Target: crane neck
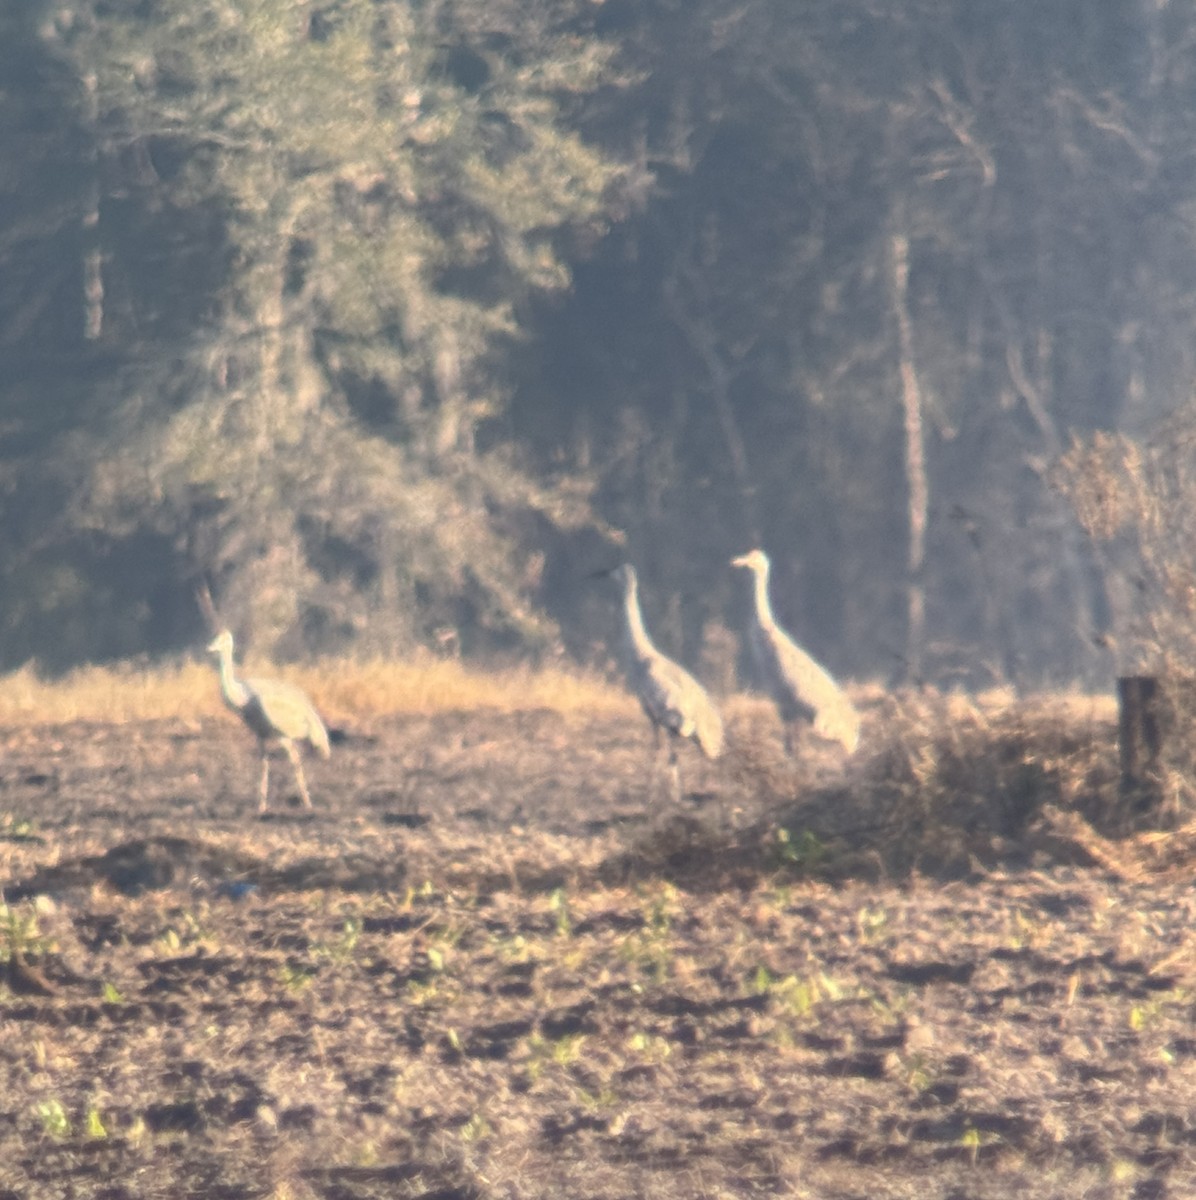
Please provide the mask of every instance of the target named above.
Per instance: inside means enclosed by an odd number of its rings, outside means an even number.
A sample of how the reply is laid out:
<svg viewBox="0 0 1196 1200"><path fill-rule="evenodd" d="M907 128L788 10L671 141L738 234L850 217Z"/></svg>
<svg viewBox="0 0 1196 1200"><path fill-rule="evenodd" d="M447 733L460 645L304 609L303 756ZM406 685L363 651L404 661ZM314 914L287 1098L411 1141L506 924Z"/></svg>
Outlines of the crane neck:
<svg viewBox="0 0 1196 1200"><path fill-rule="evenodd" d="M222 647L219 652L219 671L221 690L226 704L235 709L243 708L251 698L250 690L235 676L232 648Z"/></svg>
<svg viewBox="0 0 1196 1200"><path fill-rule="evenodd" d="M766 563L753 570L753 584L756 616L759 624L764 628L773 628L776 624L769 597L769 567Z"/></svg>
<svg viewBox="0 0 1196 1200"><path fill-rule="evenodd" d="M655 654L655 648L645 628L638 598L638 585L634 575L629 574L624 581L624 605L627 635L631 648L639 658Z"/></svg>

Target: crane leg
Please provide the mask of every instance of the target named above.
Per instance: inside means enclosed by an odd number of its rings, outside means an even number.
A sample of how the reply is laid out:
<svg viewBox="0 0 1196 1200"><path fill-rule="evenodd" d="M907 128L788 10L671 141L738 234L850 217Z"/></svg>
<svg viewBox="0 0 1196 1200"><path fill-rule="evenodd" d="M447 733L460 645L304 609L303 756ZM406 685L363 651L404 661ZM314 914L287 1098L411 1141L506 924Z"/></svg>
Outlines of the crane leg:
<svg viewBox="0 0 1196 1200"><path fill-rule="evenodd" d="M682 798L681 780L677 742L676 737L670 737L670 752L669 759L671 796L674 804L679 805Z"/></svg>
<svg viewBox="0 0 1196 1200"><path fill-rule="evenodd" d="M268 808L269 762L268 753L264 745L261 752L261 763L259 785L259 812L264 812Z"/></svg>
<svg viewBox="0 0 1196 1200"><path fill-rule="evenodd" d="M655 753L653 757L653 784L660 774L661 762L666 741L668 744L668 793L674 804L681 804L681 770L677 755L677 738L654 722L653 729L656 738Z"/></svg>
<svg viewBox="0 0 1196 1200"><path fill-rule="evenodd" d="M282 744L293 767L303 806L309 810L313 807L306 783L300 752L292 742L286 741Z"/></svg>
<svg viewBox="0 0 1196 1200"><path fill-rule="evenodd" d="M802 723L799 719L784 722L784 744L787 755L792 758L796 757L800 736Z"/></svg>

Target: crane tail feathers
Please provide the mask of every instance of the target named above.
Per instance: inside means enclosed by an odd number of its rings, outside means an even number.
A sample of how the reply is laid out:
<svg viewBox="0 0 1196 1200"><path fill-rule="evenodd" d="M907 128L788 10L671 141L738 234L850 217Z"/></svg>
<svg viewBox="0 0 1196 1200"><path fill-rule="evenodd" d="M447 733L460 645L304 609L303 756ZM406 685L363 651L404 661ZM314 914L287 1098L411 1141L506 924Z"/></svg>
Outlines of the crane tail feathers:
<svg viewBox="0 0 1196 1200"><path fill-rule="evenodd" d="M700 748L707 757L713 759L719 757L724 747L724 727L721 719L715 710L701 715L697 723L695 733Z"/></svg>
<svg viewBox="0 0 1196 1200"><path fill-rule="evenodd" d="M820 712L814 723L814 732L820 737L840 743L849 755L855 752L860 742L860 723L858 715L853 708L845 707L841 710Z"/></svg>

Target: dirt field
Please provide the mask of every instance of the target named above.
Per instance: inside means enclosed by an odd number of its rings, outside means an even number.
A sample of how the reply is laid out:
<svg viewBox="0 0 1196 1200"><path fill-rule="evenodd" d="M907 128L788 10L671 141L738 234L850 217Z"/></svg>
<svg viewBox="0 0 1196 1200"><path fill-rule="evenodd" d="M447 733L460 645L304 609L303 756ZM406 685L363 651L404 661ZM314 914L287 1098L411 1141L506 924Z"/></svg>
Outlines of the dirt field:
<svg viewBox="0 0 1196 1200"><path fill-rule="evenodd" d="M1196 1195L1196 1039L1193 978L1196 895L1186 879L1137 883L1038 849L951 873L838 871L800 826L780 836L770 817L836 765L793 772L766 738L713 767L686 757L686 795L679 809L644 777L650 742L642 722L538 713L382 719L354 727L329 762L309 765L315 811L298 809L285 761L275 765L276 811L257 816L252 744L233 720L15 728L0 741L0 878L10 904L0 944L0 1154L0 1200L61 1197L286 1198L649 1197L1180 1197Z"/></svg>

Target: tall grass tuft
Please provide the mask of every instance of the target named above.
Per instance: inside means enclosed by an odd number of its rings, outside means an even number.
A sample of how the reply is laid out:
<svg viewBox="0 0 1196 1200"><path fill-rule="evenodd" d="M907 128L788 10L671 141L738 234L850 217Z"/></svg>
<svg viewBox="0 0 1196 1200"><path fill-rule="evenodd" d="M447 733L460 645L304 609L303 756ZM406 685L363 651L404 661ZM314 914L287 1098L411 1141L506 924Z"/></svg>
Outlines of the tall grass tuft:
<svg viewBox="0 0 1196 1200"><path fill-rule="evenodd" d="M406 661L327 659L303 666L280 667L249 662L242 673L288 679L305 690L326 716L334 719L395 713L429 714L457 710L490 710L508 712L545 709L567 714L630 713L635 703L626 693L597 675L579 670L510 667L489 671L431 657ZM181 664L146 666L128 664L81 668L55 681L41 678L31 664L0 678L0 724L10 726L89 721L119 723L157 719L192 719L213 716L222 710L215 668L199 661Z"/></svg>

